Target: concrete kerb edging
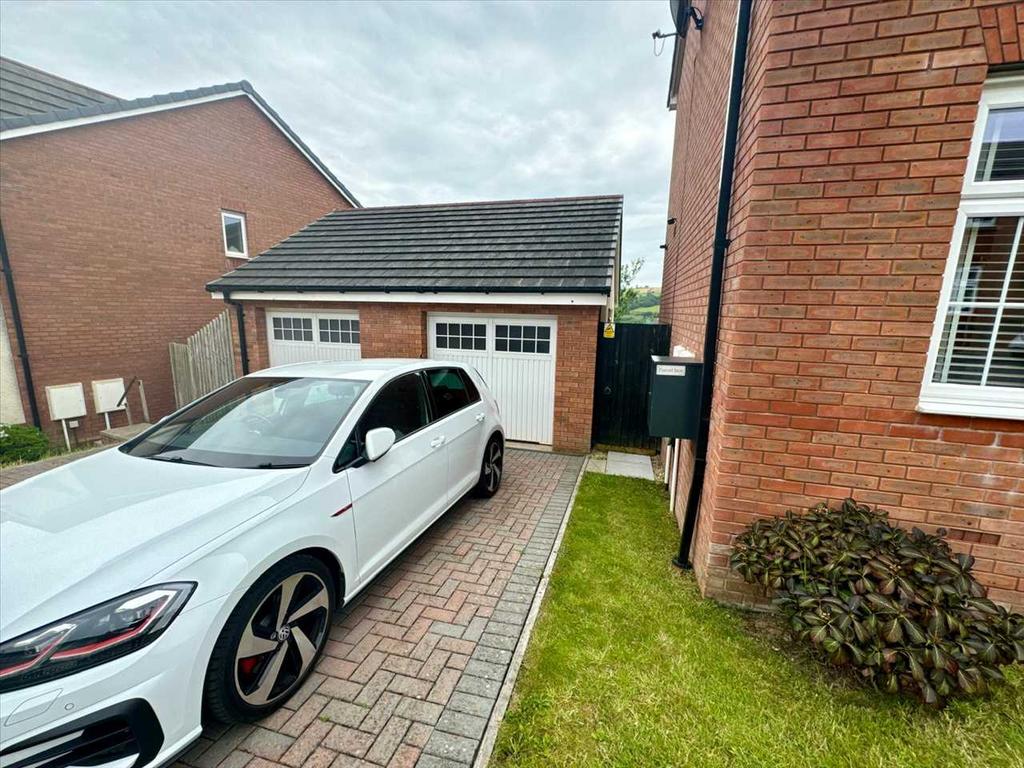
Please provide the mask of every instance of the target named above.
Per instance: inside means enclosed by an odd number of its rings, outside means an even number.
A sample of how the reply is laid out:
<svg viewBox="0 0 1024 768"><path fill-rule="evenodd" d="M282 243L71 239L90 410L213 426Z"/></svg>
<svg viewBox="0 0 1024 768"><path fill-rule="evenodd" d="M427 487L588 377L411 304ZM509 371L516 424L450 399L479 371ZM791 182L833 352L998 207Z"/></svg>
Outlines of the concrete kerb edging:
<svg viewBox="0 0 1024 768"><path fill-rule="evenodd" d="M548 558L518 642L509 665L505 678L492 711L475 758L471 768L485 768L492 754L500 726L508 707L515 685L550 578L571 515L578 489L587 466L587 461L583 461L581 465L555 540Z"/></svg>

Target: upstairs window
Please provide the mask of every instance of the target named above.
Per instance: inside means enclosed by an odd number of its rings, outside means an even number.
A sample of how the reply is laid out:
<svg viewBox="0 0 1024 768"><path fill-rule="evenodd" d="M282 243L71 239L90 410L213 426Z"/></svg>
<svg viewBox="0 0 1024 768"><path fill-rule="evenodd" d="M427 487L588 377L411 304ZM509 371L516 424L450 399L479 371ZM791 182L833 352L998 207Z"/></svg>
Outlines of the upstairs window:
<svg viewBox="0 0 1024 768"><path fill-rule="evenodd" d="M925 412L1024 419L1024 256L1021 252L1024 229L1024 78L1014 78L987 83L980 104L950 254L945 272L918 409Z"/></svg>
<svg viewBox="0 0 1024 768"><path fill-rule="evenodd" d="M223 238L226 256L233 258L248 258L247 241L245 227L245 218L243 214L221 211Z"/></svg>

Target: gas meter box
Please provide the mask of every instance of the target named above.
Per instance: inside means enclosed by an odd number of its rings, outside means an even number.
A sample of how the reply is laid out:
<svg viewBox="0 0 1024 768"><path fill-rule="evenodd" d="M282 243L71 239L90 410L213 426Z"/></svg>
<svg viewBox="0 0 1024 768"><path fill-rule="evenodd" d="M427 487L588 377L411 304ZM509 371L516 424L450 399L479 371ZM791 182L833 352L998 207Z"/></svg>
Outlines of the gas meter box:
<svg viewBox="0 0 1024 768"><path fill-rule="evenodd" d="M650 435L656 437L694 439L698 432L700 388L703 364L688 358L651 355L652 370L648 412L648 426Z"/></svg>

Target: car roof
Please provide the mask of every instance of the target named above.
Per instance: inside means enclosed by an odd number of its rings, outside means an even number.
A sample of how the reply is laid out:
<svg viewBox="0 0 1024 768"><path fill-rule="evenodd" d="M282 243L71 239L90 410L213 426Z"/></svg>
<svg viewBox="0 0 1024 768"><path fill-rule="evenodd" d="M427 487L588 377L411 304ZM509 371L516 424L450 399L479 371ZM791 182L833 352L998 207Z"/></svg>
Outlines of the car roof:
<svg viewBox="0 0 1024 768"><path fill-rule="evenodd" d="M321 361L296 363L269 368L250 374L251 377L285 376L294 377L350 379L372 382L382 377L390 377L396 374L439 365L459 365L458 363L444 362L426 359L389 359L383 358L351 361Z"/></svg>

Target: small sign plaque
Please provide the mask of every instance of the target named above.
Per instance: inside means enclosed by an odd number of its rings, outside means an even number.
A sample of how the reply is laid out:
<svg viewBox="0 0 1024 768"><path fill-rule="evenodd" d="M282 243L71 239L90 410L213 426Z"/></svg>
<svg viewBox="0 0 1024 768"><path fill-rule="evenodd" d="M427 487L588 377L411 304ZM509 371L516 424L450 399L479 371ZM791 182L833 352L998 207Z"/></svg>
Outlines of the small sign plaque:
<svg viewBox="0 0 1024 768"><path fill-rule="evenodd" d="M603 337L607 339L613 339L615 336L615 324L611 322L605 322L603 330Z"/></svg>
<svg viewBox="0 0 1024 768"><path fill-rule="evenodd" d="M656 375L661 376L675 376L679 377L687 375L685 366L659 364L656 367Z"/></svg>

